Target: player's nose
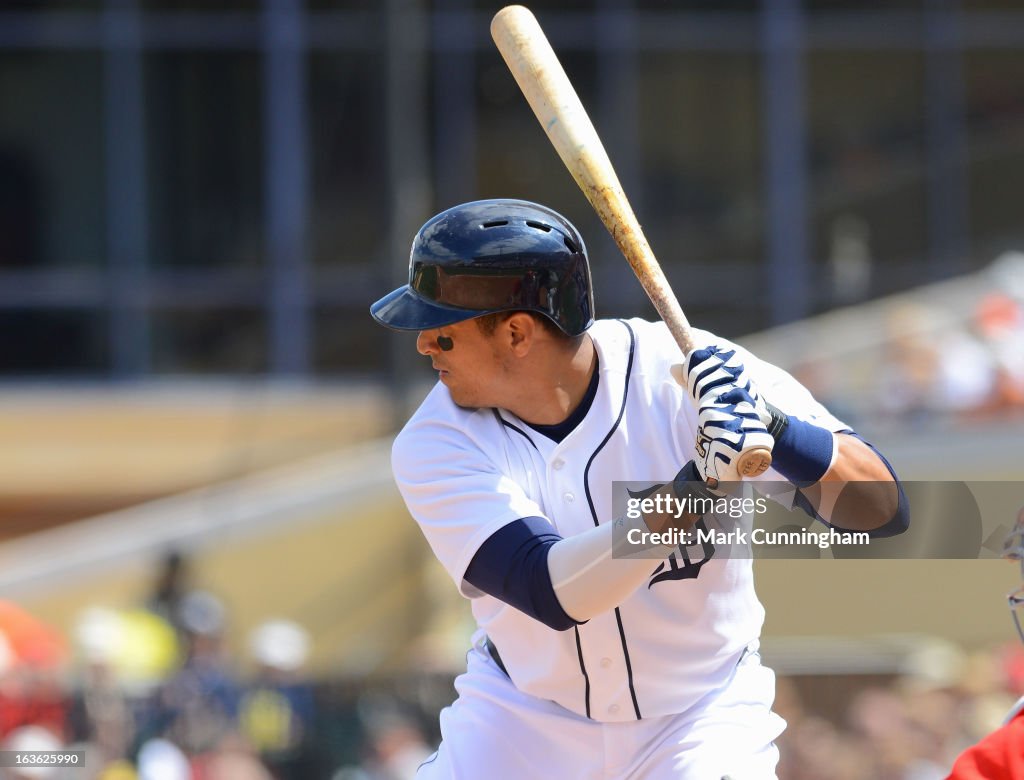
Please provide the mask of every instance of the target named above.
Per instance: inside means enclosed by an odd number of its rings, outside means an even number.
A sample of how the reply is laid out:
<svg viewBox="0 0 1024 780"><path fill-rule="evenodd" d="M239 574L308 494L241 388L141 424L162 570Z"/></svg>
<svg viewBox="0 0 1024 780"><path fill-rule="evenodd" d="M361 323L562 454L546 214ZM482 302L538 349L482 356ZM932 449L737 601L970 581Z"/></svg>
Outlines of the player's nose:
<svg viewBox="0 0 1024 780"><path fill-rule="evenodd" d="M417 351L421 354L427 356L434 354L440 351L438 346L437 339L439 333L439 329L432 329L418 332L416 344Z"/></svg>

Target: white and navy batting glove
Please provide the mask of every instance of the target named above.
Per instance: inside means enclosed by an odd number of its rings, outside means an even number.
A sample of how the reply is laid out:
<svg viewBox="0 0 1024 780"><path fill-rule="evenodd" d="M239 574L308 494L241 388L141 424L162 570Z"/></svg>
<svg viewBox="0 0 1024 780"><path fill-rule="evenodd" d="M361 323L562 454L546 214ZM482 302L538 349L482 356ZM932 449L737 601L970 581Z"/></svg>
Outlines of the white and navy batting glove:
<svg viewBox="0 0 1024 780"><path fill-rule="evenodd" d="M767 425L770 420L770 415L734 349L725 350L712 345L691 351L686 358L686 388L699 408L704 399L713 398L737 388L746 391L761 421Z"/></svg>
<svg viewBox="0 0 1024 780"><path fill-rule="evenodd" d="M754 447L773 448L774 440L766 426L772 422L771 414L734 350L720 350L715 345L694 350L686 356L686 386L698 409L698 426L695 463L703 479L729 482L742 480L736 461L741 451Z"/></svg>

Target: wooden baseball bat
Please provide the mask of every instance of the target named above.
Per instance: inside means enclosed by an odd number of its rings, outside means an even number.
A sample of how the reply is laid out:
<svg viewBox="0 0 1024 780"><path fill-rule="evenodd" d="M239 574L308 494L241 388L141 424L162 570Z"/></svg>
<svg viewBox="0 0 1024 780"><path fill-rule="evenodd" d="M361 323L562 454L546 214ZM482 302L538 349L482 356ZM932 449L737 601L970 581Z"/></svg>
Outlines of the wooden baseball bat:
<svg viewBox="0 0 1024 780"><path fill-rule="evenodd" d="M491 35L519 86L560 157L610 233L683 352L687 353L696 346L686 317L641 229L597 132L534 15L524 6L512 5L501 9L491 21ZM761 447L743 450L736 465L743 476L755 476L764 472L771 463L771 450Z"/></svg>

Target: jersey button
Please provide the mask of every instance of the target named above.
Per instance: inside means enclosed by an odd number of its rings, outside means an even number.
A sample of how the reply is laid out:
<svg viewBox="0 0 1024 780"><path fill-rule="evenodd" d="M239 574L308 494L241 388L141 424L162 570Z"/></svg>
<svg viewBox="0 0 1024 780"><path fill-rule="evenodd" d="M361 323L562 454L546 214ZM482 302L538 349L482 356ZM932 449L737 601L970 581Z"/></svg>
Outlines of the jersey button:
<svg viewBox="0 0 1024 780"><path fill-rule="evenodd" d="M574 500L574 494L571 492L566 492L563 496L564 501L567 503L572 503Z"/></svg>
<svg viewBox="0 0 1024 780"><path fill-rule="evenodd" d="M564 460L560 458L556 458L552 463L552 468L556 470L560 470L564 465Z"/></svg>
<svg viewBox="0 0 1024 780"><path fill-rule="evenodd" d="M610 667L612 663L611 659L607 657L600 659L600 666L604 668Z"/></svg>
<svg viewBox="0 0 1024 780"><path fill-rule="evenodd" d="M608 708L608 712L613 715L617 714L620 708L617 704L613 704Z"/></svg>

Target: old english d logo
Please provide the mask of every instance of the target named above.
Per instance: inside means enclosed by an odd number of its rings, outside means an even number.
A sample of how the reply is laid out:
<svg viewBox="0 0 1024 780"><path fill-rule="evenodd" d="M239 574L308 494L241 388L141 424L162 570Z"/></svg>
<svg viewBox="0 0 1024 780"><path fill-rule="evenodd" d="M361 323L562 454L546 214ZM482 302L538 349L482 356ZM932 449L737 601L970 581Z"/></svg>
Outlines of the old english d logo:
<svg viewBox="0 0 1024 780"><path fill-rule="evenodd" d="M703 459L707 459L708 445L713 441L712 437L708 436L701 427L698 432L695 446L697 454Z"/></svg>
<svg viewBox="0 0 1024 780"><path fill-rule="evenodd" d="M674 580L694 579L698 577L702 566L715 555L715 546L710 540L710 534L702 517L693 526L701 532L704 539L701 544L703 558L695 561L690 559L687 549L681 546L668 558L668 569L665 563L660 564L654 572L647 589L660 582ZM682 555L682 564L680 565L678 556Z"/></svg>
<svg viewBox="0 0 1024 780"><path fill-rule="evenodd" d="M643 499L652 495L665 486L662 484L656 484L647 488L635 491L628 489L626 491L630 498L635 499Z"/></svg>

